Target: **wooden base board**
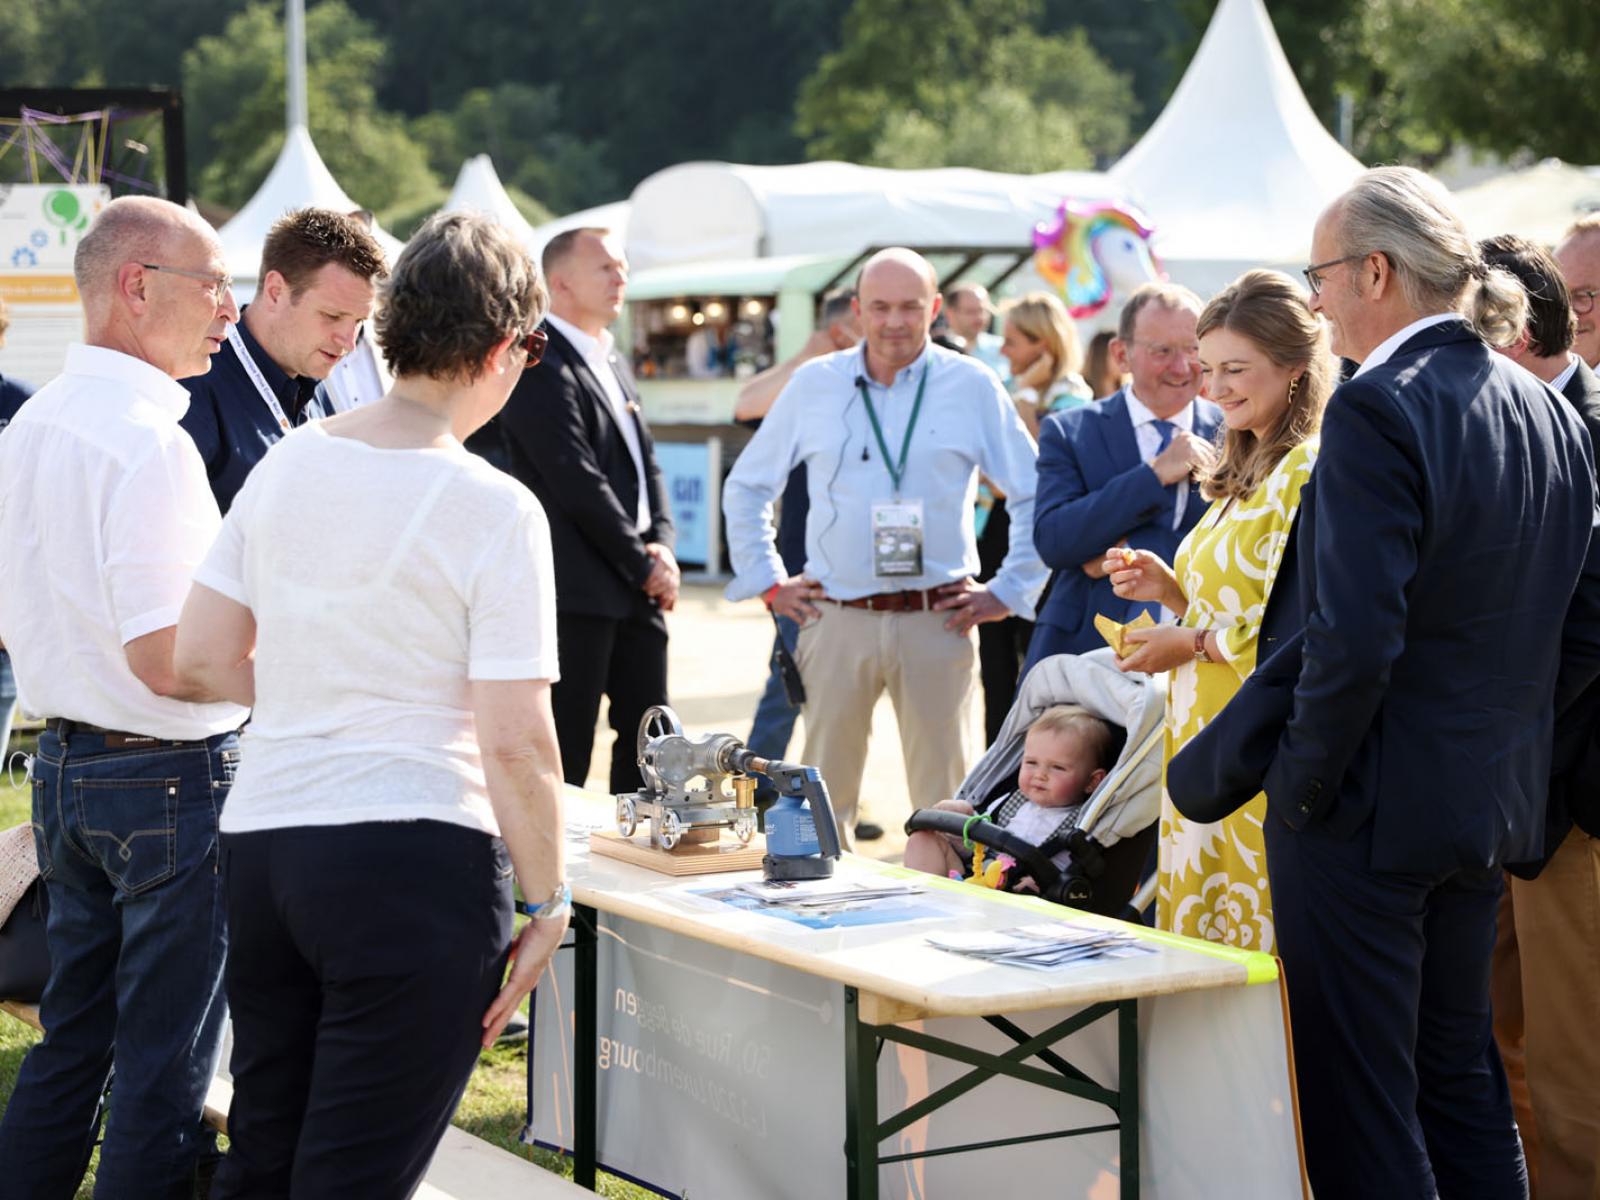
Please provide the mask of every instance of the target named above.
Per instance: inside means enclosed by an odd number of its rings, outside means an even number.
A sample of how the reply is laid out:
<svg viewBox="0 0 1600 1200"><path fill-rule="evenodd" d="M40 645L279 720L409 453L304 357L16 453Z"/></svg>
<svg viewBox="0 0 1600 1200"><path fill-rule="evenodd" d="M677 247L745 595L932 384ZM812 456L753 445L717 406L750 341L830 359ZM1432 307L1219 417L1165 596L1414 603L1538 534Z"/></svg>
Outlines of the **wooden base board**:
<svg viewBox="0 0 1600 1200"><path fill-rule="evenodd" d="M590 833L591 852L674 876L682 876L758 869L765 854L765 840L762 834L755 834L748 845L742 845L733 835L724 833L716 843L694 844L681 843L672 851L665 851L651 844L648 833L636 833L631 839L614 830L599 830Z"/></svg>

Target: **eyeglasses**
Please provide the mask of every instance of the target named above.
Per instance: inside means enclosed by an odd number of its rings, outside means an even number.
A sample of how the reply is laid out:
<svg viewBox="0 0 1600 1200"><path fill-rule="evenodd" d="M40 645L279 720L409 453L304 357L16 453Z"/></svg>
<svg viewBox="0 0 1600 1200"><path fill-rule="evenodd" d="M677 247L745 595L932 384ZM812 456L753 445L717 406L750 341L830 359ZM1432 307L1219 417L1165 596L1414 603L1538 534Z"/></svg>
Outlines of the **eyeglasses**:
<svg viewBox="0 0 1600 1200"><path fill-rule="evenodd" d="M210 285L214 300L220 301L221 297L232 287L233 281L232 277L226 274L217 275L210 273L150 263L141 263L140 266L147 270L174 274L202 281Z"/></svg>
<svg viewBox="0 0 1600 1200"><path fill-rule="evenodd" d="M1319 295L1324 281L1321 276L1321 272L1335 266L1365 258L1366 253L1348 255L1304 268L1301 273L1305 278L1310 291L1313 296Z"/></svg>
<svg viewBox="0 0 1600 1200"><path fill-rule="evenodd" d="M1580 290L1573 290L1570 294L1570 306L1575 315L1585 315L1594 309L1596 297L1600 295L1600 290L1591 288Z"/></svg>
<svg viewBox="0 0 1600 1200"><path fill-rule="evenodd" d="M548 333L541 329L534 329L522 337L517 343L523 348L527 356L525 366L532 367L539 363L548 344Z"/></svg>
<svg viewBox="0 0 1600 1200"><path fill-rule="evenodd" d="M1193 343L1181 346L1135 341L1135 345L1141 347L1154 361L1167 362L1179 357L1192 360L1198 358L1200 352L1198 344Z"/></svg>

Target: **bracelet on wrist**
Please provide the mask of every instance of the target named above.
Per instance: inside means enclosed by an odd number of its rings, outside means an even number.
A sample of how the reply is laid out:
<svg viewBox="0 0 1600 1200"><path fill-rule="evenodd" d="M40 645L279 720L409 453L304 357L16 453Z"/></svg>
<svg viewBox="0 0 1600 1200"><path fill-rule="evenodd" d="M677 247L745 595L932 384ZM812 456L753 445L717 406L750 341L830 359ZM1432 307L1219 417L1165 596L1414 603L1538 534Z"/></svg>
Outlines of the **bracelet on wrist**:
<svg viewBox="0 0 1600 1200"><path fill-rule="evenodd" d="M1214 661L1209 654L1206 644L1206 636L1208 631L1204 629L1195 629L1195 657L1197 661L1210 663Z"/></svg>
<svg viewBox="0 0 1600 1200"><path fill-rule="evenodd" d="M767 609L771 610L775 598L782 585L780 584L774 584L762 594L762 600Z"/></svg>

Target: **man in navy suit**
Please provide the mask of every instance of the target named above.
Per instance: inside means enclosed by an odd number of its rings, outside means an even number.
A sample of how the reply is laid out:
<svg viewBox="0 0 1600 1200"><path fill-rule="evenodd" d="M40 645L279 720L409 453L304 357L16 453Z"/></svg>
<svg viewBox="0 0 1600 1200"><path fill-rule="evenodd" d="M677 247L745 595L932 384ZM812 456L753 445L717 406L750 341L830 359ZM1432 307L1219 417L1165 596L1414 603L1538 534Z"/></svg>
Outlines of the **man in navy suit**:
<svg viewBox="0 0 1600 1200"><path fill-rule="evenodd" d="M1097 612L1125 622L1146 609L1159 619L1159 607L1116 597L1101 565L1108 547L1118 543L1148 550L1170 563L1180 542L1207 508L1192 480L1194 469L1208 459L1221 418L1217 407L1196 397L1200 376L1196 330L1201 303L1189 289L1169 284L1150 284L1135 290L1124 307L1110 351L1119 368L1131 374L1132 383L1106 399L1048 417L1041 425L1033 538L1041 559L1054 571L1053 585L1032 635L1024 671L1040 659L1059 653L1081 653L1104 644L1092 621Z"/></svg>
<svg viewBox="0 0 1600 1200"><path fill-rule="evenodd" d="M1308 1175L1318 1198L1523 1198L1527 1180L1501 1063L1491 1037L1489 975L1502 864L1541 853L1562 625L1590 542L1596 496L1589 442L1570 405L1489 347L1515 341L1526 323L1526 299L1515 279L1486 266L1439 185L1408 167L1368 171L1318 219L1307 276L1315 307L1329 322L1335 352L1361 365L1329 402L1316 472L1301 502L1296 589L1304 621L1208 729L1194 756L1179 754L1169 769L1169 788L1180 812L1204 796L1206 767L1219 791L1244 792L1240 763L1265 768L1267 866L1290 1003ZM1277 603L1276 629L1290 621Z"/></svg>
<svg viewBox="0 0 1600 1200"><path fill-rule="evenodd" d="M1544 1195L1594 1197L1600 1190L1600 1045L1591 1034L1600 1024L1600 965L1595 934L1600 928L1600 714L1600 683L1594 683L1596 630L1591 620L1586 642L1592 653L1574 655L1572 643L1584 616L1593 616L1592 595L1581 582L1570 613L1557 692L1555 756L1542 862L1512 865L1500 909L1493 972L1495 1034L1510 1079L1531 1180ZM1600 444L1600 380L1574 350L1575 314L1559 266L1542 247L1511 234L1480 242L1485 261L1514 274L1530 297L1527 329L1502 352L1559 392L1572 406L1595 444Z"/></svg>

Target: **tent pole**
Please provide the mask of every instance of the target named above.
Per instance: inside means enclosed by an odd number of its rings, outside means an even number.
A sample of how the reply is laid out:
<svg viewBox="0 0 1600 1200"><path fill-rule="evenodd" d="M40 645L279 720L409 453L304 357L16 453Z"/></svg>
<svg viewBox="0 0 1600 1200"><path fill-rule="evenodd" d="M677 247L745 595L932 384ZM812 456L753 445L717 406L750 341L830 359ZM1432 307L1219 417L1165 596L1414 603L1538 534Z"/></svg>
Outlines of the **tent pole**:
<svg viewBox="0 0 1600 1200"><path fill-rule="evenodd" d="M287 0L286 29L287 73L287 122L290 129L308 127L306 76L305 15L304 0Z"/></svg>

